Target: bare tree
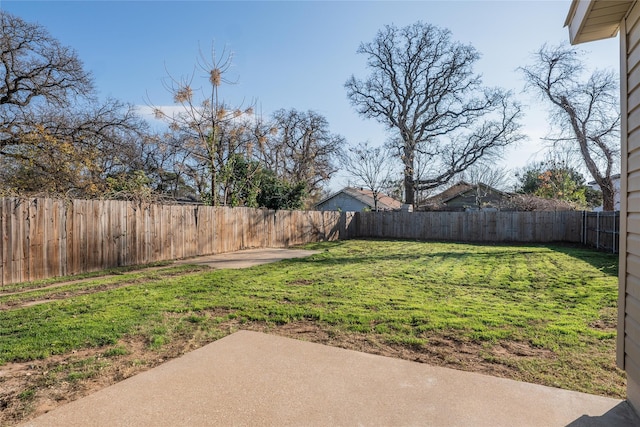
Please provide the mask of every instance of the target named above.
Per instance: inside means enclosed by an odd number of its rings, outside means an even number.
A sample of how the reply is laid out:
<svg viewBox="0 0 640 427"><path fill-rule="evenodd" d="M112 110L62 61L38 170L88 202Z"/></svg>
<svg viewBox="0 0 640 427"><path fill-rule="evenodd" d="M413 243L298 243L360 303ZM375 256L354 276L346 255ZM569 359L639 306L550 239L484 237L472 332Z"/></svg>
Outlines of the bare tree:
<svg viewBox="0 0 640 427"><path fill-rule="evenodd" d="M364 117L376 119L393 130L399 156L404 164L405 203L414 204L416 190L440 186L479 160L499 153L502 148L522 138L519 132L520 107L510 100L510 94L502 90L482 87L480 76L473 73L473 65L479 58L479 53L472 46L453 41L450 31L418 22L403 28L388 26L377 34L373 42L361 44L357 52L367 56L371 75L364 81L352 76L345 84L350 101ZM415 161L417 151L428 157L433 168L430 176L415 180Z"/></svg>
<svg viewBox="0 0 640 427"><path fill-rule="evenodd" d="M477 164L465 170L460 176L460 179L474 186L476 197L476 207L482 208L485 201L491 194L496 192L493 190L503 191L508 185L508 171L504 168L497 167L486 164ZM488 206L495 208L501 206L495 206L495 203L490 202Z"/></svg>
<svg viewBox="0 0 640 427"><path fill-rule="evenodd" d="M262 152L262 160L266 167L271 170L279 177L291 183L305 183L309 195L312 199L320 197L323 184L328 181L337 170L335 163L345 143L344 137L330 133L328 122L325 117L313 111L302 112L294 109L288 110L281 109L273 113L270 131L265 141Z"/></svg>
<svg viewBox="0 0 640 427"><path fill-rule="evenodd" d="M477 184L483 184L501 190L508 187L508 173L506 169L498 167L491 161L493 156L488 156L483 159L481 159L458 174L450 179L453 181L463 181L476 186L479 194L486 188ZM415 160L415 175L418 181L423 181L438 173L438 169L439 164L434 164L431 157L422 153L423 152L417 150ZM419 203L430 195L443 191L450 186L448 181L436 187L418 187L417 192L417 202Z"/></svg>
<svg viewBox="0 0 640 427"><path fill-rule="evenodd" d="M580 58L581 54L577 49L563 45L552 47L544 45L535 55L535 63L521 69L528 83L528 88L537 92L543 100L547 100L551 105L550 114L553 124L558 128L556 136L552 138L555 144L563 149L578 150L586 168L601 190L603 198L603 209L607 211L614 210L614 200L615 190L612 179L620 153L620 119L617 78L612 71L597 70L585 77L585 67Z"/></svg>
<svg viewBox="0 0 640 427"><path fill-rule="evenodd" d="M194 70L189 77L175 78L169 75L165 84L166 88L173 96L175 104L181 107L178 112L160 107L153 107L156 118L165 121L173 135L167 137L165 141L175 141L186 154L182 169L195 184L203 198L210 198L212 205L225 204L230 197L229 190L229 163L237 154L250 158L253 145L264 141L253 133L253 107L232 106L225 104L219 93L220 85L235 83L227 78L233 56L224 50L219 56L212 48L210 58L201 53ZM196 72L202 72L206 75L208 83L207 88L199 91L193 88Z"/></svg>
<svg viewBox="0 0 640 427"><path fill-rule="evenodd" d="M92 89L90 75L83 70L82 64L73 50L62 45L48 34L46 30L37 25L28 23L4 11L0 11L0 80L3 84L0 88L0 105L8 104L23 107L40 97L53 104L59 105L68 105L70 95L89 94Z"/></svg>
<svg viewBox="0 0 640 427"><path fill-rule="evenodd" d="M62 45L39 25L28 23L8 13L0 11L0 185L4 192L54 193L93 197L104 194L108 185L106 179L110 176L131 172L143 168L142 152L146 136L146 126L131 107L113 99L102 101L96 99L90 74L84 70L81 62L73 50Z"/></svg>
<svg viewBox="0 0 640 427"><path fill-rule="evenodd" d="M504 191L509 187L510 171L503 167L499 167L494 165L481 163L469 168L459 175L460 179L474 185L480 184L484 184L493 188Z"/></svg>
<svg viewBox="0 0 640 427"><path fill-rule="evenodd" d="M366 141L348 149L342 158L342 163L348 173L357 180L358 184L371 191L374 201L374 210L378 211L378 200L384 189L388 187L393 175L393 166L391 162L391 157L388 151L378 147L371 147Z"/></svg>
<svg viewBox="0 0 640 427"><path fill-rule="evenodd" d="M18 142L16 138L24 129L24 117L31 114L29 110L36 103L53 105L64 108L70 104L70 98L76 95L86 95L92 92L92 83L89 74L84 71L81 62L74 51L62 45L48 34L45 29L37 25L28 23L4 11L0 12L0 145L14 145Z"/></svg>
<svg viewBox="0 0 640 427"><path fill-rule="evenodd" d="M3 165L0 180L5 190L20 193L36 193L63 194L78 197L99 197L107 191L109 177L122 176L145 169L144 151L147 125L135 112L132 106L111 99L99 104L92 102L76 105L73 109L61 108L45 105L25 111L14 125L13 136L0 147L0 156Z"/></svg>

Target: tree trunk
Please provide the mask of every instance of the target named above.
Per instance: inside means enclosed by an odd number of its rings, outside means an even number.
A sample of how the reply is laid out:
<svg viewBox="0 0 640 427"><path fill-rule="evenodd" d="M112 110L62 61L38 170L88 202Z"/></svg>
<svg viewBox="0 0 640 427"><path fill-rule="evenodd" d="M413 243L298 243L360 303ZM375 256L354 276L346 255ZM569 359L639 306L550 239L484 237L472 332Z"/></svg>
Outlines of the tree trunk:
<svg viewBox="0 0 640 427"><path fill-rule="evenodd" d="M615 190L613 189L613 185L609 186L609 187L605 186L601 187L602 194L603 198L603 211L615 211Z"/></svg>
<svg viewBox="0 0 640 427"><path fill-rule="evenodd" d="M414 164L415 152L413 148L414 144L410 141L404 140L404 176L405 204L409 204L415 207L416 184L414 178Z"/></svg>
<svg viewBox="0 0 640 427"><path fill-rule="evenodd" d="M404 183L405 195L405 203L408 204L414 205L415 201L415 183L411 174L410 175L411 170L407 170L405 167Z"/></svg>
<svg viewBox="0 0 640 427"><path fill-rule="evenodd" d="M603 211L614 211L614 201L615 191L611 176L611 171L613 163L613 157L610 151L603 149L603 154L607 161L607 169L602 175L590 152L588 145L589 141L584 125L579 122L576 110L569 102L566 97L562 97L559 104L567 114L579 145L580 151L586 167L602 191L603 199ZM602 146L600 138L596 139L591 138L592 141L596 141L598 145ZM590 109L593 106L589 105Z"/></svg>
<svg viewBox="0 0 640 427"><path fill-rule="evenodd" d="M218 205L216 196L217 178L216 172L215 165L216 164L212 163L211 178L211 204L212 206L216 206Z"/></svg>

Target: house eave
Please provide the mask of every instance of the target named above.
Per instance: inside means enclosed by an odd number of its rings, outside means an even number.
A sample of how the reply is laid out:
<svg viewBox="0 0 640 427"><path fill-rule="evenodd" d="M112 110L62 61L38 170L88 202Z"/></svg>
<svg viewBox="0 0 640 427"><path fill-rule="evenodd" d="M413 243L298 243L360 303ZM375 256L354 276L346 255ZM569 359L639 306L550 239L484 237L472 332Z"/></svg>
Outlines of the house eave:
<svg viewBox="0 0 640 427"><path fill-rule="evenodd" d="M565 26L568 27L570 40L572 45L593 41L614 37L617 35L621 21L626 15L636 0L573 0L569 11L565 21Z"/></svg>

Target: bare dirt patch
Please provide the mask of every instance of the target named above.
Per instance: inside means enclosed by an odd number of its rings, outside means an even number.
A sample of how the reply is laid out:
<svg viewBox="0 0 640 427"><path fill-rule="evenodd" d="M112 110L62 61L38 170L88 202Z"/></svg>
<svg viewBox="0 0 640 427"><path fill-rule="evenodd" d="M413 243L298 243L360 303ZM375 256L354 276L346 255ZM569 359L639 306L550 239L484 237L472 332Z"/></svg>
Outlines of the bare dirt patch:
<svg viewBox="0 0 640 427"><path fill-rule="evenodd" d="M11 425L32 418L149 369L198 347L187 340L181 342L175 341L158 351L150 349L143 338L127 338L119 343L116 349L122 349L123 354L107 356L109 349L105 348L83 350L69 354L50 357L44 360L21 363L10 363L0 367L0 426Z"/></svg>
<svg viewBox="0 0 640 427"><path fill-rule="evenodd" d="M96 286L90 289L85 289L70 291L63 291L52 294L45 298L32 298L26 297L22 299L14 301L10 301L4 304L0 304L0 311L5 310L14 309L32 306L59 300L63 300L78 296L108 291L114 289L140 284L146 281L138 280L140 281L122 282L116 284Z"/></svg>
<svg viewBox="0 0 640 427"><path fill-rule="evenodd" d="M49 290L65 286L89 282L93 280L117 277L128 272L122 272L120 273L111 273L101 274L98 276L87 278L71 280L65 280L65 281L42 286L29 286L13 291L5 291L0 288L0 296L8 296L24 294L37 290ZM168 268L172 265L168 263L163 265L148 267L150 266L134 266L130 267L129 273L138 272L147 272L156 271Z"/></svg>
<svg viewBox="0 0 640 427"><path fill-rule="evenodd" d="M207 344L211 340L196 334L173 336L171 341L159 349L152 349L144 337L127 337L114 346L77 351L69 354L52 356L44 360L7 364L0 367L0 426L13 425L36 417L53 409L149 369ZM487 374L506 378L521 379L516 368L495 360L507 358L554 357L551 351L533 348L525 344L506 342L490 347L475 343L440 337L430 337L426 346L411 346L389 343L379 336L345 332L309 321L302 321L279 325L260 323L241 323L233 318L218 325L221 334L231 333L243 328L363 352ZM228 311L205 313L213 318L227 315Z"/></svg>
<svg viewBox="0 0 640 427"><path fill-rule="evenodd" d="M549 350L532 347L528 343L504 342L490 347L477 343L460 341L455 339L438 336L429 337L426 346L412 346L386 342L383 337L367 334L347 333L327 327L323 327L313 322L294 322L276 326L257 323L245 325L241 328L268 333L373 354L404 359L412 361L501 377L521 380L525 377L510 363L503 361L527 358L555 358L555 354Z"/></svg>
<svg viewBox="0 0 640 427"><path fill-rule="evenodd" d="M511 357L509 356L546 358L553 358L554 354L552 351L545 349L534 347L527 343L506 341L499 344L492 348L493 355Z"/></svg>

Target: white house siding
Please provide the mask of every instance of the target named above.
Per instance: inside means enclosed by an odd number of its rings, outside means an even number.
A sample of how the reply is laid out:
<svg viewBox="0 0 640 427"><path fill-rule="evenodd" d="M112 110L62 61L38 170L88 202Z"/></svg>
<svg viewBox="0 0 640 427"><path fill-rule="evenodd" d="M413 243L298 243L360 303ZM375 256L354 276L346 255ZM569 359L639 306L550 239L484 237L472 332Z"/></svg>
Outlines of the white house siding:
<svg viewBox="0 0 640 427"><path fill-rule="evenodd" d="M640 412L640 4L635 3L621 23L620 30L621 58L621 110L623 118L622 123L621 206L621 238L619 275L620 285L619 305L618 364L627 372L627 398L636 410Z"/></svg>
<svg viewBox="0 0 640 427"><path fill-rule="evenodd" d="M321 204L317 206L317 210L326 211L328 210L333 211L339 210L345 212L358 212L370 207L364 203L358 200L353 197L343 193L338 193L337 195L327 200Z"/></svg>

